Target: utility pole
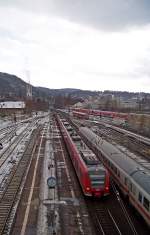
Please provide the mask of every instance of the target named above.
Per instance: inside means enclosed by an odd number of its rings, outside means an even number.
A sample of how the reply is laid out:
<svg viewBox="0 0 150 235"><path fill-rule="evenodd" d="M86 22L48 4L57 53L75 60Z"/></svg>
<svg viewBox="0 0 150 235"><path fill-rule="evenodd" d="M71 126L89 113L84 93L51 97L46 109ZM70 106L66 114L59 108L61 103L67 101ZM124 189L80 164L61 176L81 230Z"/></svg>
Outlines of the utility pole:
<svg viewBox="0 0 150 235"><path fill-rule="evenodd" d="M31 116L32 111L32 107L33 109L32 104L32 85L30 83L30 72L28 68L25 70L27 83L26 84L26 104L27 112L31 113L30 114Z"/></svg>
<svg viewBox="0 0 150 235"><path fill-rule="evenodd" d="M26 84L26 97L28 100L32 100L32 87L30 83L30 71L28 70L26 70L27 83Z"/></svg>

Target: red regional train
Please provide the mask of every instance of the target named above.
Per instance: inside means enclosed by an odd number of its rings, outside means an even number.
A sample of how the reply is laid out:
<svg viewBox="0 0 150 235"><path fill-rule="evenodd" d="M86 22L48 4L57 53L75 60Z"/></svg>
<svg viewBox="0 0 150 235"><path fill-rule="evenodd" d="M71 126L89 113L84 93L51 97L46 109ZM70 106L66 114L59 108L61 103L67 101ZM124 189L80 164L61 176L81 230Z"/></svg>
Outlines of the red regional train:
<svg viewBox="0 0 150 235"><path fill-rule="evenodd" d="M89 119L89 115L86 113L74 111L72 112L73 116L74 117L80 119Z"/></svg>
<svg viewBox="0 0 150 235"><path fill-rule="evenodd" d="M103 196L105 196L109 194L110 186L109 178L109 174L107 170L97 158L95 154L89 149L81 139L81 138L65 119L61 119L57 114L56 116L57 122L61 131L62 134L69 153L74 167L83 192L85 196L93 197L97 197L99 198Z"/></svg>
<svg viewBox="0 0 150 235"><path fill-rule="evenodd" d="M128 114L124 113L115 112L109 111L95 110L91 109L75 108L72 110L77 112L84 113L85 113L89 115L99 116L104 117L117 118L121 118L127 120L128 118Z"/></svg>

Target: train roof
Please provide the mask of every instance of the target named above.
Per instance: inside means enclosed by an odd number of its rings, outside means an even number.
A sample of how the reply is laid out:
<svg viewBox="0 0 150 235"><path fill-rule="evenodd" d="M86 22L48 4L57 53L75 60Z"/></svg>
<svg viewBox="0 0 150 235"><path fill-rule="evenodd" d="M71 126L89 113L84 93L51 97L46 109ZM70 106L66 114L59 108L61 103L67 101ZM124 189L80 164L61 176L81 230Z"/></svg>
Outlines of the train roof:
<svg viewBox="0 0 150 235"><path fill-rule="evenodd" d="M72 113L76 114L87 115L87 113L84 113L80 111L73 111Z"/></svg>
<svg viewBox="0 0 150 235"><path fill-rule="evenodd" d="M96 165L100 163L96 156L90 149L84 150L82 149L80 152L81 155L83 159L86 163L88 165Z"/></svg>
<svg viewBox="0 0 150 235"><path fill-rule="evenodd" d="M91 169L96 169L92 167L98 167L98 166L102 168L102 163L98 160L96 156L88 147L82 140L80 136L77 133L70 125L68 127L68 122L66 122L63 118L62 121L65 127L73 141L77 148L79 152L82 159L87 166L87 167Z"/></svg>
<svg viewBox="0 0 150 235"><path fill-rule="evenodd" d="M142 187L149 195L150 193L150 174L144 172L139 170L140 171L135 172L132 176L132 177L136 183Z"/></svg>
<svg viewBox="0 0 150 235"><path fill-rule="evenodd" d="M107 124L104 124L104 125L109 127L120 132L125 134L131 137L133 137L139 141L144 143L148 145L150 145L150 138L145 137L135 133L132 133L132 132L118 127Z"/></svg>
<svg viewBox="0 0 150 235"><path fill-rule="evenodd" d="M81 133L93 143L97 145L100 150L107 158L111 160L122 169L129 175L141 168L142 170L144 170L140 165L133 160L129 158L126 154L122 152L113 145L110 143L104 140L100 137L98 136L89 129L90 128L85 127L81 127L80 130Z"/></svg>

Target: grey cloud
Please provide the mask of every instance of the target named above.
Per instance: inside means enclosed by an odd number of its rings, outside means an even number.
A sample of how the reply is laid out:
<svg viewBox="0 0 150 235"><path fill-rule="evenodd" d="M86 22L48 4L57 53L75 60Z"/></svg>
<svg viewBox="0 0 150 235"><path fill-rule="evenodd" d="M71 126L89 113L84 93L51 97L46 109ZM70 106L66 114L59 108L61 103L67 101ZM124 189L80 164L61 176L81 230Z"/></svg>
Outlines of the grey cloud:
<svg viewBox="0 0 150 235"><path fill-rule="evenodd" d="M27 1L21 0L14 0L12 5L12 0L4 0L0 3L6 6L10 6L10 5L37 12L42 14L45 13L50 15L54 15L59 16L71 21L83 24L86 24L99 29L108 30L119 30L124 28L129 27L140 25L144 25L150 23L150 13L149 15L150 7L150 0L25 0Z"/></svg>
<svg viewBox="0 0 150 235"><path fill-rule="evenodd" d="M60 5L58 0L56 0L57 7L59 8L60 13L64 15L68 19L83 23L88 24L92 26L106 30L119 30L126 27L137 25L146 24L150 22L150 16L149 12L150 8L150 1L132 0L96 0L90 1L92 0L86 1L88 0L82 1L84 0L68 1L66 2L65 0L61 1L61 5Z"/></svg>

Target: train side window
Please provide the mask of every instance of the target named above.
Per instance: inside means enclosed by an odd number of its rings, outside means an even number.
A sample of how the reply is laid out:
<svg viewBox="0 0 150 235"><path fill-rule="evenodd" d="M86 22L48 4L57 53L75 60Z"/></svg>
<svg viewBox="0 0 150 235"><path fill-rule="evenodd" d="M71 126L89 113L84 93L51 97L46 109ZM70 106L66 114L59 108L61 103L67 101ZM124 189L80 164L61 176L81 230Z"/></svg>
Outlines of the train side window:
<svg viewBox="0 0 150 235"><path fill-rule="evenodd" d="M117 169L114 165L114 170L117 175Z"/></svg>
<svg viewBox="0 0 150 235"><path fill-rule="evenodd" d="M113 171L114 168L112 162L111 164L111 168Z"/></svg>
<svg viewBox="0 0 150 235"><path fill-rule="evenodd" d="M150 204L147 198L144 197L143 204L145 208L149 211L149 204Z"/></svg>
<svg viewBox="0 0 150 235"><path fill-rule="evenodd" d="M1 142L0 144L0 150L4 149L3 148L3 146Z"/></svg>
<svg viewBox="0 0 150 235"><path fill-rule="evenodd" d="M142 203L142 194L139 192L138 200Z"/></svg>
<svg viewBox="0 0 150 235"><path fill-rule="evenodd" d="M130 182L130 191L133 192L132 182L131 184Z"/></svg>
<svg viewBox="0 0 150 235"><path fill-rule="evenodd" d="M136 194L136 189L135 185L132 184L132 192L135 196Z"/></svg>

